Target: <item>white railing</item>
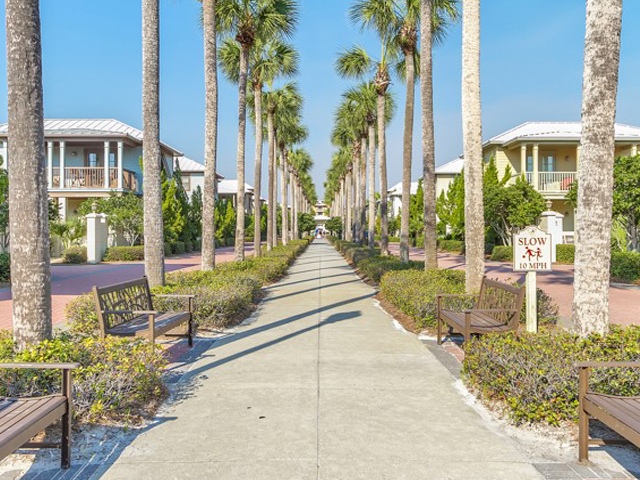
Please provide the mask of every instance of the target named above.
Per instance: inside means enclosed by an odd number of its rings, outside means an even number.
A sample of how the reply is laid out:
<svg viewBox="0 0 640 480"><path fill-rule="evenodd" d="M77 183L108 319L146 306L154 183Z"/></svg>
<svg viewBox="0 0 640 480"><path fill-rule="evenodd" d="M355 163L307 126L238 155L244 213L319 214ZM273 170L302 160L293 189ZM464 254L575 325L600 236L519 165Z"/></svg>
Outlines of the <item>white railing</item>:
<svg viewBox="0 0 640 480"><path fill-rule="evenodd" d="M565 192L569 191L573 182L575 181L577 174L576 172L538 172L538 181L537 190L543 192ZM529 183L533 185L534 174L531 172L526 172L526 178Z"/></svg>
<svg viewBox="0 0 640 480"><path fill-rule="evenodd" d="M104 167L66 167L64 170L65 188L72 189L98 189L105 188ZM123 170L123 189L130 190L136 191L137 187L135 173L128 170ZM109 170L109 184L108 188L113 189L117 188L118 184L118 169L111 167ZM52 179L53 188L60 188L60 168L53 168Z"/></svg>

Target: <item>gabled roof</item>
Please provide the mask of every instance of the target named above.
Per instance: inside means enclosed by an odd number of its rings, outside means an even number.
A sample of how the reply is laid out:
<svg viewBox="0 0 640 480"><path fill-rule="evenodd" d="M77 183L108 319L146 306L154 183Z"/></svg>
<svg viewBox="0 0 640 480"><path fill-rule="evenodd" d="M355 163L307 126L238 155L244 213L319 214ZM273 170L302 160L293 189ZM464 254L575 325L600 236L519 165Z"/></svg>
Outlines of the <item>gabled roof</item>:
<svg viewBox="0 0 640 480"><path fill-rule="evenodd" d="M225 194L229 195L233 194L237 194L238 190L238 179L232 179L226 180L226 179L219 182L218 187L218 194ZM245 194L253 194L254 188L250 185L245 182Z"/></svg>
<svg viewBox="0 0 640 480"><path fill-rule="evenodd" d="M440 174L442 175L451 174L455 175L459 174L463 171L464 167L464 161L463 156L461 156L436 168L435 173L436 175Z"/></svg>
<svg viewBox="0 0 640 480"><path fill-rule="evenodd" d="M186 157L182 156L176 158L175 161L181 172L186 173L200 173L204 174L205 166L201 163ZM225 177L216 172L216 177L220 182Z"/></svg>
<svg viewBox="0 0 640 480"><path fill-rule="evenodd" d="M402 182L399 182L387 191L388 195L388 196L401 195L402 195ZM415 195L417 193L418 187L418 182L412 182L411 185L410 191L411 195Z"/></svg>
<svg viewBox="0 0 640 480"><path fill-rule="evenodd" d="M581 122L526 122L494 137L485 142L485 146L492 144L505 145L521 141L579 141L581 138ZM633 126L622 124L615 124L615 137L616 141L640 141L640 127Z"/></svg>
<svg viewBox="0 0 640 480"><path fill-rule="evenodd" d="M127 138L139 144L142 144L143 138L143 132L136 128L114 119L45 119L44 123L45 137L93 137L97 136L102 137ZM163 147L171 151L173 155L178 156L183 155L180 151L162 142L160 143ZM8 132L8 124L0 124L0 136L7 136Z"/></svg>

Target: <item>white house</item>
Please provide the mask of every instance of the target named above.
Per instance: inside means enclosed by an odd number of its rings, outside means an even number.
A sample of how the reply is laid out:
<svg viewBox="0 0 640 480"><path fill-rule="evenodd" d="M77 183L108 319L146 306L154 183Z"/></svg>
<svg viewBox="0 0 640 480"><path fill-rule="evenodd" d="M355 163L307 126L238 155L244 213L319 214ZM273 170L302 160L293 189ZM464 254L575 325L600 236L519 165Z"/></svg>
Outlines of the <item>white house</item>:
<svg viewBox="0 0 640 480"><path fill-rule="evenodd" d="M237 205L238 183L237 179L223 179L218 184L218 198L221 200L232 200L235 209ZM250 216L253 212L253 204L254 188L245 182L245 210Z"/></svg>
<svg viewBox="0 0 640 480"><path fill-rule="evenodd" d="M402 201L402 182L399 182L387 191L388 199L388 210L395 218L399 215L401 211ZM411 195L416 195L418 188L418 182L412 182L410 190Z"/></svg>
<svg viewBox="0 0 640 480"><path fill-rule="evenodd" d="M111 192L131 192L143 194L143 182L141 164L143 133L134 127L113 119L47 119L44 123L46 148L47 176L50 197L57 199L62 219L74 214L81 203L89 198L109 196ZM161 141L161 156L164 169L171 175L175 157L183 156L181 152ZM4 166L8 165L8 125L3 123L0 127L0 155L5 159Z"/></svg>
<svg viewBox="0 0 640 480"><path fill-rule="evenodd" d="M186 192L190 197L199 186L201 190L204 188L204 172L205 166L201 163L189 158L183 156L176 158L175 163L176 167L175 168L180 170L182 179L183 186ZM216 173L216 177L219 182L225 178L221 175Z"/></svg>

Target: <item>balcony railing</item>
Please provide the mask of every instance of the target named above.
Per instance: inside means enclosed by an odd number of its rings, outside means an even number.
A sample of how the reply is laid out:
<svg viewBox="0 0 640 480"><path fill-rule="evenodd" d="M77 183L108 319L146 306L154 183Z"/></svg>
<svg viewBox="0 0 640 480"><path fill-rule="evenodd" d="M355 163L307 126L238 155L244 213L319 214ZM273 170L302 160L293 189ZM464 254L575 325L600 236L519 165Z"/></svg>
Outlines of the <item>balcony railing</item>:
<svg viewBox="0 0 640 480"><path fill-rule="evenodd" d="M577 173L575 172L539 172L538 175L537 190L541 192L565 192L569 191L573 182L575 181ZM534 174L531 172L526 172L526 180L531 184L534 185Z"/></svg>
<svg viewBox="0 0 640 480"><path fill-rule="evenodd" d="M103 167L66 167L64 170L64 188L71 189L105 189L105 171ZM137 191L137 183L135 173L125 169L123 172L123 189L133 191ZM114 189L118 188L118 168L109 168L109 189ZM53 168L53 188L60 188L60 168Z"/></svg>

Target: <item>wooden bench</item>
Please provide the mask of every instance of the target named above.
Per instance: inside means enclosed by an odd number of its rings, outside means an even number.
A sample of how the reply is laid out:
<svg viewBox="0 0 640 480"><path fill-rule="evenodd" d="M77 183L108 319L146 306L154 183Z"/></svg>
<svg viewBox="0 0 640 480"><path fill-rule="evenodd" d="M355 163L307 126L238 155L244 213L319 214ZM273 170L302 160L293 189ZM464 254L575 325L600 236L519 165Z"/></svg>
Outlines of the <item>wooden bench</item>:
<svg viewBox="0 0 640 480"><path fill-rule="evenodd" d="M525 290L524 288L511 285L488 279L484 277L482 283L479 295L459 295L443 294L437 295L437 343L442 344L442 327L448 324L452 331L463 334L465 342L469 341L472 334L498 333L517 330L524 300ZM476 298L474 308L458 311L444 308L442 300L448 298Z"/></svg>
<svg viewBox="0 0 640 480"><path fill-rule="evenodd" d="M80 365L73 363L44 364L36 363L0 363L0 369L62 369L62 389L60 394L31 398L0 397L0 460L21 448L61 448L61 468L66 469L70 468L71 448L72 392L72 378L71 371ZM61 442L57 444L48 442L31 442L32 438L59 420L62 424L62 431Z"/></svg>
<svg viewBox="0 0 640 480"><path fill-rule="evenodd" d="M589 439L589 425L590 417L598 420L640 448L640 396L632 397L624 397L601 394L589 391L589 378L592 368L640 368L640 362L580 362L575 364L579 371L579 462L584 463L588 462L588 452L589 444L599 444L606 443L599 439Z"/></svg>
<svg viewBox="0 0 640 480"><path fill-rule="evenodd" d="M103 338L108 335L131 337L147 337L153 344L158 336L166 334L184 323L188 324L187 334L189 346L193 346L194 327L193 322L193 300L196 295L155 295L151 294L146 276L139 279L103 287L93 287L93 291L101 336ZM162 298L173 298L186 300L188 310L175 312L162 312L154 310L153 303L153 297Z"/></svg>

